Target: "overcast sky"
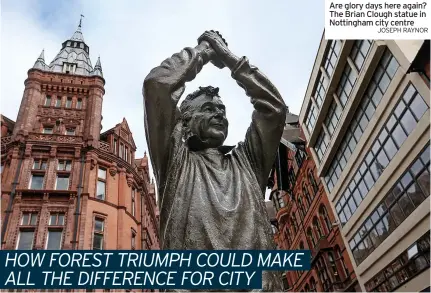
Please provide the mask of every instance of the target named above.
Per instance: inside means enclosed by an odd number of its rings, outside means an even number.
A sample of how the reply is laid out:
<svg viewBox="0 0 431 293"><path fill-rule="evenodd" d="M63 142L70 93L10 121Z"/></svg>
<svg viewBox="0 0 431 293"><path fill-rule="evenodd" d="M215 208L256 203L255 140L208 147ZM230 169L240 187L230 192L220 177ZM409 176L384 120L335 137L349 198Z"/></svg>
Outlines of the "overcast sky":
<svg viewBox="0 0 431 293"><path fill-rule="evenodd" d="M220 31L228 42L231 50L238 56L247 56L252 64L258 67L276 85L293 114L299 113L324 26L324 1L306 0L297 1L275 0L270 1L230 0L207 1L197 0L165 1L71 0L1 0L1 113L15 121L21 100L28 69L32 67L41 51L45 48L45 61L49 64L59 51L62 42L70 38L79 24L80 13L84 15L82 30L86 42L90 49L90 56L93 66L100 54L106 86L106 91L103 102L103 132L112 127L126 117L138 148L136 157L140 157L147 149L144 132L143 113L142 82L151 69L173 54L188 46L193 47L197 45L197 38L206 30L214 29ZM249 99L230 76L229 69L220 70L208 64L193 82L188 83L183 97L201 86L212 85L220 88L220 95L227 108L227 115L230 125L227 144L235 144L243 138L250 122L252 109Z"/></svg>

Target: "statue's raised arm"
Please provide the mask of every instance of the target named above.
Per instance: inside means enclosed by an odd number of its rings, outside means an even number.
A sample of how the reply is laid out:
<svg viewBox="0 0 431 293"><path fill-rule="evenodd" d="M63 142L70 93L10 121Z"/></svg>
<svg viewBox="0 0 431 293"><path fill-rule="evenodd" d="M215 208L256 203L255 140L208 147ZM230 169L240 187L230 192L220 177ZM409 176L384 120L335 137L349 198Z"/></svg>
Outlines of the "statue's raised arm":
<svg viewBox="0 0 431 293"><path fill-rule="evenodd" d="M273 164L278 146L283 132L287 108L279 92L266 76L255 67L251 65L246 57L239 58L229 50L225 42L218 33L210 31L203 34L199 39L201 41L207 41L216 53L219 61L231 70L232 76L243 89L250 98L255 110L253 111L251 125L247 131L245 141L239 144L239 148L244 150L249 158L262 190L266 184L271 168Z"/></svg>

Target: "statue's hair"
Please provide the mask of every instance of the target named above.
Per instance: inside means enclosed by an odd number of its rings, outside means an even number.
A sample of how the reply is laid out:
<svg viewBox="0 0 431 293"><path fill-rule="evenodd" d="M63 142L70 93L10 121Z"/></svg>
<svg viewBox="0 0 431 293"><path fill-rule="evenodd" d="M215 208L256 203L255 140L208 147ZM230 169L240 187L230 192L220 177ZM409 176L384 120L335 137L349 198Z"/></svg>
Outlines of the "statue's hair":
<svg viewBox="0 0 431 293"><path fill-rule="evenodd" d="M218 96L219 90L219 88L215 88L211 86L206 86L208 87L199 87L199 89L190 94L186 96L185 100L181 103L180 109L183 119L190 116L191 105L191 101L204 94L204 95L212 97Z"/></svg>

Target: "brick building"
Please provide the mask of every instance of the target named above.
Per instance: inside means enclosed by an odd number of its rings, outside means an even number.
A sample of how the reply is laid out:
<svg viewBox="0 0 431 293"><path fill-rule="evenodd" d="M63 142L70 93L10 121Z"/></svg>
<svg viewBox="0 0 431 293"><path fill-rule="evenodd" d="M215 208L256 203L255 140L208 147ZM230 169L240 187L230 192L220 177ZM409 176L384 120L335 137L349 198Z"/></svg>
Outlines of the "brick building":
<svg viewBox="0 0 431 293"><path fill-rule="evenodd" d="M304 249L312 250L311 271L287 271L282 278L285 291L297 292L302 291L308 292L331 291L346 291L350 292L360 290L358 286L353 268L340 233L339 227L331 208L324 189L316 173L316 167L309 151L305 146L305 139L298 123L298 115L288 114L284 131L279 148L275 164L270 177L269 186L272 190L270 197L276 210L276 214L272 221L275 240L279 249L293 250Z"/></svg>
<svg viewBox="0 0 431 293"><path fill-rule="evenodd" d="M49 65L45 63L43 51L28 74L19 112L15 122L5 117L1 116L1 191L2 249L155 249L159 249L158 224L159 218L156 203L154 183L150 181L148 159L146 155L142 158L135 158L136 145L126 120L101 134L102 108L105 82L99 57L93 68L89 56L89 47L84 40L80 25L71 38L62 43L61 50Z"/></svg>

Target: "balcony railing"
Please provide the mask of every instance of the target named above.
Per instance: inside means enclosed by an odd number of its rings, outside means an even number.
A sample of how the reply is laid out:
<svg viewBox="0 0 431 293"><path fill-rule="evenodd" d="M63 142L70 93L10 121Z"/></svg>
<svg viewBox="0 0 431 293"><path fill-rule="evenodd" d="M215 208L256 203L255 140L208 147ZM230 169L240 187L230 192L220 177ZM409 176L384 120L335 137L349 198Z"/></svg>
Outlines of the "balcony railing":
<svg viewBox="0 0 431 293"><path fill-rule="evenodd" d="M110 152L110 144L106 142L102 141L99 141L99 149L105 151Z"/></svg>

